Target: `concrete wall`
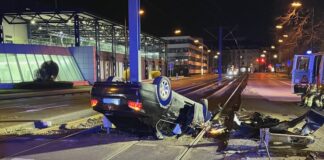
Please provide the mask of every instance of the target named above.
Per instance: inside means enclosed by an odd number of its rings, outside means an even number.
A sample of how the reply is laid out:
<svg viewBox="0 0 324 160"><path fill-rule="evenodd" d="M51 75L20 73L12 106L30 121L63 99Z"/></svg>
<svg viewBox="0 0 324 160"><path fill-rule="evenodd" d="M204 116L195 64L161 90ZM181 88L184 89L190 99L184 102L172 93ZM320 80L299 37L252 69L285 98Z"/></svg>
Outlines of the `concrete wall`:
<svg viewBox="0 0 324 160"><path fill-rule="evenodd" d="M4 19L2 24L4 32L4 42L7 43L24 44L28 44L28 36L27 25L25 24L8 24Z"/></svg>

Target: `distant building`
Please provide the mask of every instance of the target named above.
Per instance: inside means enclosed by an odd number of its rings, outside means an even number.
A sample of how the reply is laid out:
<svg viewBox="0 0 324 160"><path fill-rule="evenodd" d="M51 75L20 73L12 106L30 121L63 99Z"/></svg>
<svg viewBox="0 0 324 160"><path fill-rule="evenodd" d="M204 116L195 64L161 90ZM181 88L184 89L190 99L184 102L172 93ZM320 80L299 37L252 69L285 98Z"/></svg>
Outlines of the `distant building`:
<svg viewBox="0 0 324 160"><path fill-rule="evenodd" d="M190 36L176 36L172 37L163 37L161 38L167 41L167 55L168 71L169 75L177 75L175 74L182 75L188 75L199 74L204 73L208 73L208 51L207 46L203 44L203 40L200 38L194 38Z"/></svg>
<svg viewBox="0 0 324 160"><path fill-rule="evenodd" d="M68 11L50 11L46 12L16 12L4 13L0 15L0 86L11 86L15 83L34 81L35 77L35 73L45 61L53 61L57 63L59 67L59 72L56 80L63 81L70 81L76 83L87 82L104 81L110 76L123 77L123 71L128 67L129 58L129 47L126 26L121 25L104 18L86 12ZM157 37L152 36L145 33L141 33L141 46L140 50L141 56L142 79L151 79L151 71L159 70L165 75L165 50L166 45L165 41Z"/></svg>
<svg viewBox="0 0 324 160"><path fill-rule="evenodd" d="M262 64L260 57L260 50L258 49L229 49L223 51L223 60L224 64L230 65L234 65L235 68L243 68L243 70L250 70L251 72L258 71L260 67L259 68L259 64ZM265 59L264 59L265 61L267 60Z"/></svg>

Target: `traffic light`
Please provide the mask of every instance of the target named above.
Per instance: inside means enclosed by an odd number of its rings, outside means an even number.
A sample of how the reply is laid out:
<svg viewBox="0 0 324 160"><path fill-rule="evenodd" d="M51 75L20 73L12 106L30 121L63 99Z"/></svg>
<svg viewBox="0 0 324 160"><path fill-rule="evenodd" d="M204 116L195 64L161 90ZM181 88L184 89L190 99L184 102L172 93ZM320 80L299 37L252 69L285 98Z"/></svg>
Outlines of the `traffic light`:
<svg viewBox="0 0 324 160"><path fill-rule="evenodd" d="M265 58L257 58L256 61L258 63L265 63Z"/></svg>

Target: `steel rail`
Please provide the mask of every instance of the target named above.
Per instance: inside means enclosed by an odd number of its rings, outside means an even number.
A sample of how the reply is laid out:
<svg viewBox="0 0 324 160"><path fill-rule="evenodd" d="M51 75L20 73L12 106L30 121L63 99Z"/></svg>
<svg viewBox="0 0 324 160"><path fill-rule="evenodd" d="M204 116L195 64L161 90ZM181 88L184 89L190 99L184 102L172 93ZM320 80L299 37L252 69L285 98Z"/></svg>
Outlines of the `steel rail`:
<svg viewBox="0 0 324 160"><path fill-rule="evenodd" d="M175 158L175 160L181 160L185 158L192 149L203 137L207 131L208 131L209 127L204 127L203 130L201 130L197 137L192 141L188 147ZM229 102L234 96L237 92L240 87L242 87L242 84L247 80L247 76L245 75L243 75L243 77L239 85L238 85L230 96L224 104L222 108L223 108L220 112L213 117L213 120L215 120L216 116L218 119L224 109L228 104Z"/></svg>

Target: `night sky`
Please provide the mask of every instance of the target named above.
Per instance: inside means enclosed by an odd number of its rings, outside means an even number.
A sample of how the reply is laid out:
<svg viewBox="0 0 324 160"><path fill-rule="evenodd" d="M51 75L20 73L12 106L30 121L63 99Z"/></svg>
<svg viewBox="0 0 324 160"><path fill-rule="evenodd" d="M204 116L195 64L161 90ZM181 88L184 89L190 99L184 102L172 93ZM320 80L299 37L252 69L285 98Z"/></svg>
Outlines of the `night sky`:
<svg viewBox="0 0 324 160"><path fill-rule="evenodd" d="M268 46L273 42L272 35L273 29L275 25L275 17L281 14L285 7L289 5L290 0L264 0L141 0L141 8L145 9L145 14L142 18L142 31L158 36L172 36L175 28L181 28L183 35L187 35L203 37L208 45L213 48L216 48L217 44L216 36L217 38L218 26L222 25L225 29L224 34L235 28L233 32L236 38L238 38L240 44L255 45L259 47ZM23 10L29 7L31 11L42 10L52 10L56 8L63 10L79 10L88 11L120 23L124 24L124 20L127 16L127 0L59 0L55 4L55 0L0 0L8 6L0 8L4 10Z"/></svg>

